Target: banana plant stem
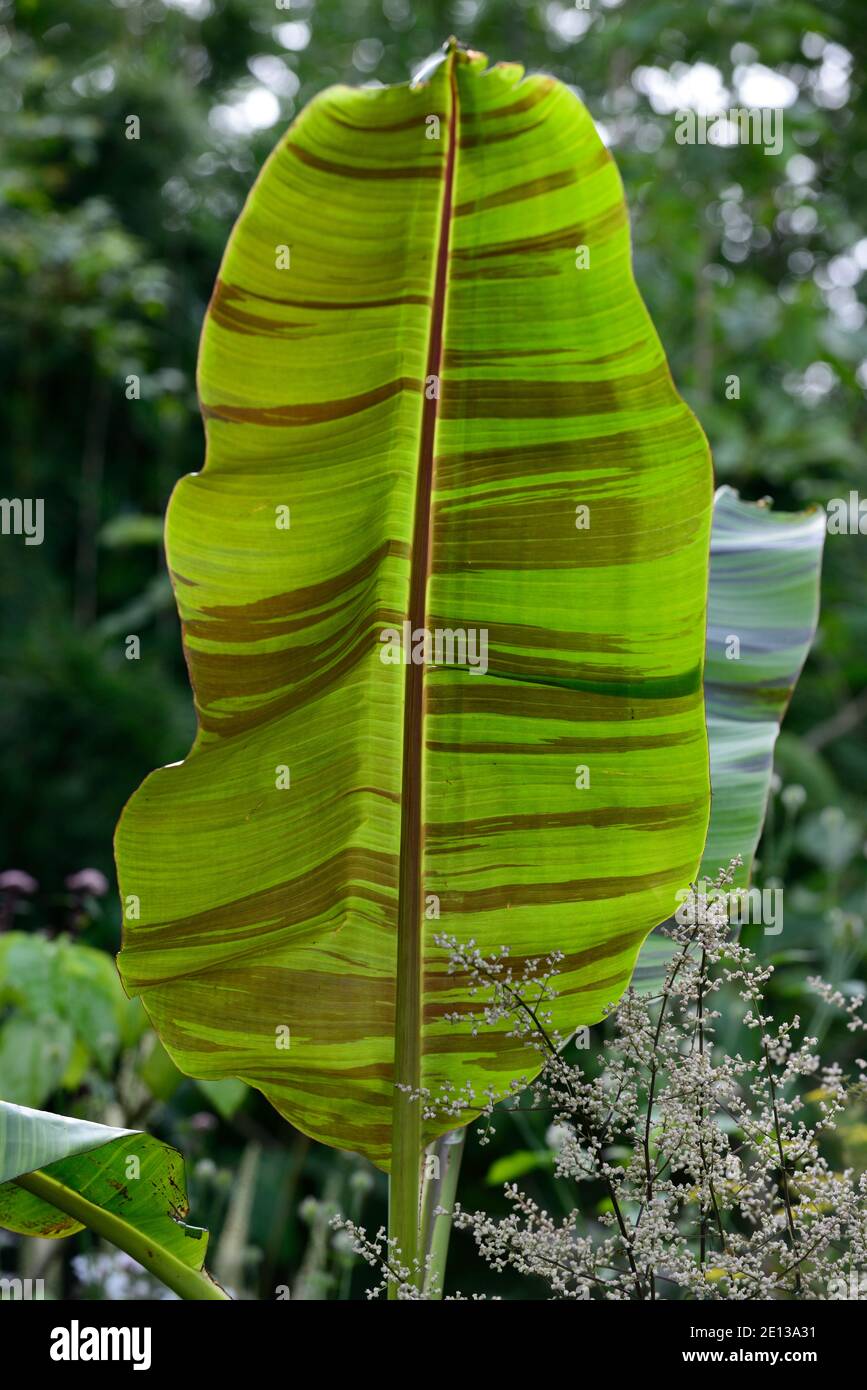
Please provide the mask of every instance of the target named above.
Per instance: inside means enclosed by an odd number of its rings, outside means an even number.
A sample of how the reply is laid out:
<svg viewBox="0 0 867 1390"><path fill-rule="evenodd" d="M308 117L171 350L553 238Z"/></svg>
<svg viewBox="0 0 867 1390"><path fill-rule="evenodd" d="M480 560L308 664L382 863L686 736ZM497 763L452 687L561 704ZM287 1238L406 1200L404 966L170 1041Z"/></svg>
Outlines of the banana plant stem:
<svg viewBox="0 0 867 1390"><path fill-rule="evenodd" d="M191 1268L120 1217L98 1206L45 1172L38 1170L14 1179L18 1186L67 1214L128 1254L180 1297L191 1300L230 1300L230 1296L204 1271Z"/></svg>

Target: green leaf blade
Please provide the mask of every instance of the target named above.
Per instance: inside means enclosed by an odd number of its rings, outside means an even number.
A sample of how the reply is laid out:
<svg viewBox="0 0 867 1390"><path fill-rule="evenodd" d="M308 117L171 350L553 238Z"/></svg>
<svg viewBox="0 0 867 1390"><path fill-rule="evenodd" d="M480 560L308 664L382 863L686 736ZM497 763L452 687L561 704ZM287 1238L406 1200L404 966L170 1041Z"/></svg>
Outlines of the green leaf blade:
<svg viewBox="0 0 867 1390"><path fill-rule="evenodd" d="M619 177L584 108L562 84L454 51L424 85L358 92L336 87L307 107L264 169L228 247L202 339L199 383L209 442L205 469L175 489L166 536L201 731L186 762L152 775L128 805L116 835L120 884L141 911L127 920L119 965L127 990L138 993L179 1068L205 1080L238 1075L309 1135L390 1165L397 1035L407 1026L399 1072L417 1087L464 1092L463 1120L535 1065L524 1047L498 1030L476 1037L444 1016L467 1003L466 982L449 975L439 931L521 960L559 949L566 955L554 1025L566 1032L595 1020L626 985L640 944L695 872L705 839L709 789L701 679L711 495L710 460L702 431L673 388L661 347L632 278L627 217ZM487 671L463 662L414 668L382 661L382 632L422 613L426 630L487 634ZM452 1114L424 1122L423 1141L455 1126ZM434 362L440 394L432 412L424 386ZM291 240L291 268L277 269L275 249ZM587 243L590 267L576 268L576 245ZM289 531L274 524L278 507L290 508ZM577 507L589 507L589 527L576 526ZM450 253L442 285L443 224Z"/></svg>
<svg viewBox="0 0 867 1390"><path fill-rule="evenodd" d="M715 498L712 536L705 683L712 789L711 817L700 873L710 881L738 855L743 861L733 880L736 887L748 887L766 813L776 742L780 726L814 638L818 621L825 514L818 508L799 513L774 512L768 505L744 502L732 488L720 487ZM633 982L644 991L660 988L673 950L671 940L655 932L643 947Z"/></svg>
<svg viewBox="0 0 867 1390"><path fill-rule="evenodd" d="M781 723L813 641L818 620L821 564L827 519L821 508L799 513L779 513L766 506L743 501L732 488L720 488L715 502L705 683L713 791L720 808L712 814L701 872L711 877L737 853L745 861L736 882L747 885L766 812L775 745ZM731 639L737 639L739 656L726 655L734 649Z"/></svg>
<svg viewBox="0 0 867 1390"><path fill-rule="evenodd" d="M86 1225L123 1249L186 1298L222 1298L226 1296L203 1271L208 1232L183 1221L188 1211L183 1159L175 1150L146 1134L35 1110L0 1101L0 1227L24 1235L55 1239L73 1234Z"/></svg>

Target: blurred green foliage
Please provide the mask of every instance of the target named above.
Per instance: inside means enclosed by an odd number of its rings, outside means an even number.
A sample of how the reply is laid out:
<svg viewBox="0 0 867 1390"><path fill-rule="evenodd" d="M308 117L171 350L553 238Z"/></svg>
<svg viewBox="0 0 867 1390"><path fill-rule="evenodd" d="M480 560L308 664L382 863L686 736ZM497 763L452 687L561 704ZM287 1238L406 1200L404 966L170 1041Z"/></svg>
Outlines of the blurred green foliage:
<svg viewBox="0 0 867 1390"><path fill-rule="evenodd" d="M94 1084L93 1072L111 1074L121 1045L133 1046L142 1030L141 1006L126 998L110 957L103 951L62 938L53 942L38 934L11 930L0 937L0 1093L4 1100L38 1109L59 1089L74 1091L86 1083Z"/></svg>
<svg viewBox="0 0 867 1390"><path fill-rule="evenodd" d="M225 1265L251 1296L271 1297L282 1282L302 1296L357 1296L363 1279L327 1232L328 1211L373 1203L372 1225L383 1216L384 1181L346 1157L307 1145L250 1093L207 1094L174 1071L142 1020L136 1034L91 948L116 949L120 912L113 896L71 921L65 877L88 864L112 875L111 832L124 801L147 771L188 751L195 720L160 543L160 519L175 479L202 466L203 440L194 387L197 336L225 241L248 188L279 132L308 98L330 82L400 82L451 33L490 56L548 70L576 88L606 133L624 178L632 219L636 275L669 355L674 376L710 435L718 479L792 509L863 489L867 377L867 99L863 84L867 39L862 0L714 0L591 0L587 9L558 0L291 0L17 0L0 0L0 389L4 496L45 498L45 543L4 536L1 547L0 734L3 742L2 863L33 874L41 888L21 909L0 953L0 1085L39 1103L152 1125L188 1152L197 1217L226 1236ZM778 967L774 997L782 1010L803 1009L803 977L817 970L841 985L864 978L865 830L867 623L863 535L827 537L821 632L784 727L758 881L785 884L785 932L765 945ZM508 1117L490 1149L469 1151L461 1194L466 1205L496 1203L487 1182L516 1174L555 1211L564 1194L553 1181L543 1115ZM678 145L673 110L717 91L728 106L784 105L784 149L775 157L756 145ZM494 1288L458 1238L451 1285L517 1296L507 1279ZM863 1155L867 1128L854 1122L840 1156ZM856 1046L845 1033L829 1035L844 1066ZM141 637L140 660L126 659L127 635ZM739 399L726 399L726 379L739 377ZM732 1045L736 1021L723 1019L722 1041ZM128 139L129 116L139 117L139 139ZM39 1039L27 1052L14 1030Z"/></svg>

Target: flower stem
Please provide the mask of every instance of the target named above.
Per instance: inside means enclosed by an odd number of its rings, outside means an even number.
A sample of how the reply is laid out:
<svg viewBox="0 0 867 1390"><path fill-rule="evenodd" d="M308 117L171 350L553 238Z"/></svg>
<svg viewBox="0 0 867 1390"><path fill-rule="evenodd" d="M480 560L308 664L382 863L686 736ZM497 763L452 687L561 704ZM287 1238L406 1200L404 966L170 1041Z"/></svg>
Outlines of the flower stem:
<svg viewBox="0 0 867 1390"><path fill-rule="evenodd" d="M466 1133L464 1128L444 1134L426 1149L426 1160L436 1159L431 1177L425 1173L422 1195L422 1235L421 1254L427 1261L423 1289L425 1296L433 1300L440 1300L443 1295L445 1271L459 1173Z"/></svg>

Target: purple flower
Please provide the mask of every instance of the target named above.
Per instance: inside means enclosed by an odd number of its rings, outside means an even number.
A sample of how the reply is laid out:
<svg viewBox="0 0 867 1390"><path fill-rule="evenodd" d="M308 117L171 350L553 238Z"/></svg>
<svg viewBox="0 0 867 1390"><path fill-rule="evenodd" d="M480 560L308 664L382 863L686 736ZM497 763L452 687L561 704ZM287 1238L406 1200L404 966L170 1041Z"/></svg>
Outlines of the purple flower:
<svg viewBox="0 0 867 1390"><path fill-rule="evenodd" d="M22 893L27 894L33 894L38 890L39 884L33 877L24 871L14 869L10 869L0 873L0 890L4 890L14 894Z"/></svg>
<svg viewBox="0 0 867 1390"><path fill-rule="evenodd" d="M85 868L66 877L64 881L66 888L75 893L86 893L96 897L102 897L108 892L109 884L105 875L96 868Z"/></svg>

